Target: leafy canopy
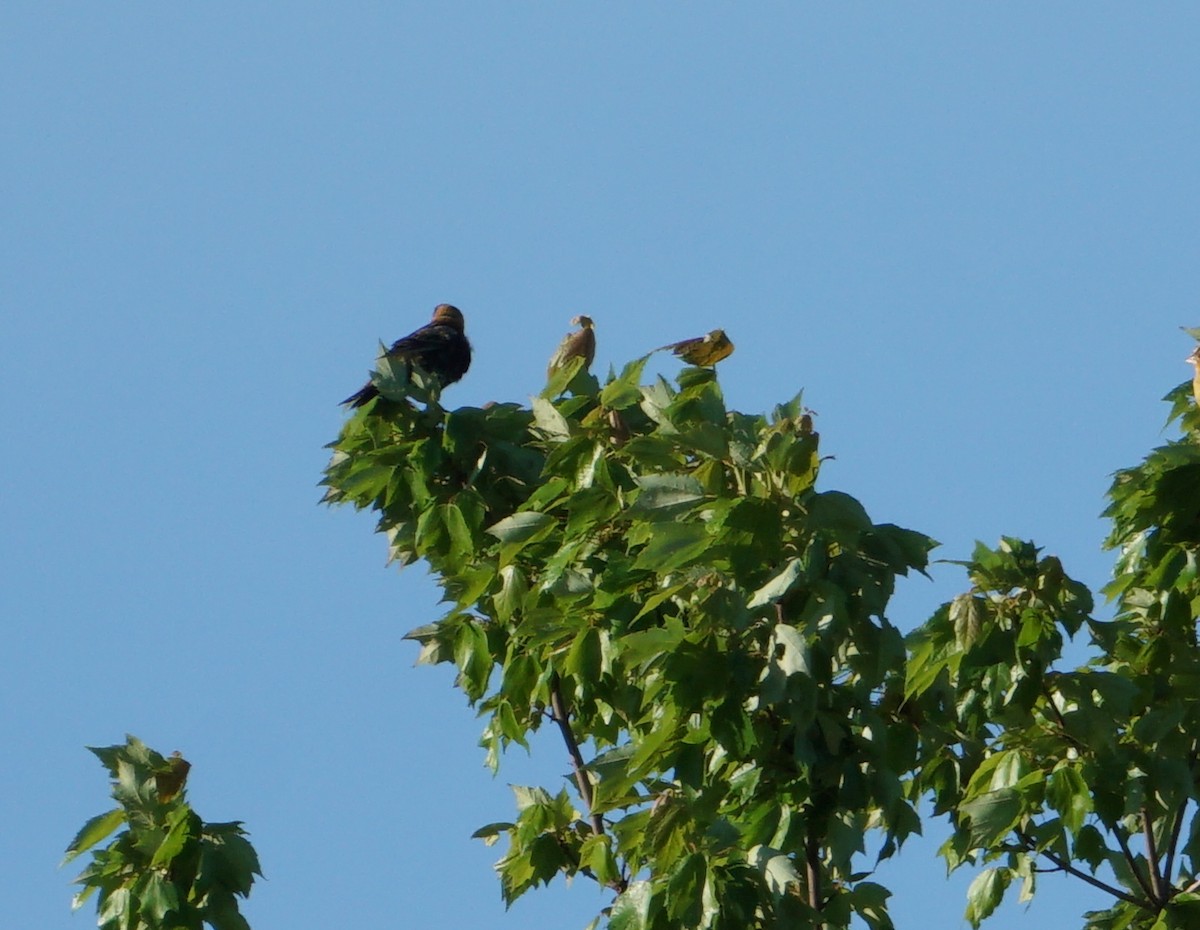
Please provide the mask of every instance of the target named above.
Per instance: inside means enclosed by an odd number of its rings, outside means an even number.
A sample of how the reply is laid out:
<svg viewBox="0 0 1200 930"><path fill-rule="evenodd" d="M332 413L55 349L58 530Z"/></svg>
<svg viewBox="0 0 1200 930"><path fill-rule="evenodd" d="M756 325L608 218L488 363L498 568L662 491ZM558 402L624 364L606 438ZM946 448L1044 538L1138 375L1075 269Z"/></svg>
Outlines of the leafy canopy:
<svg viewBox="0 0 1200 930"><path fill-rule="evenodd" d="M969 890L965 917L978 927L1015 883L1029 901L1042 871L1064 872L1111 895L1112 907L1084 915L1088 930L1180 930L1200 924L1200 651L1195 628L1200 606L1200 414L1187 384L1167 395L1184 434L1116 475L1108 497L1116 573L1105 592L1116 610L1112 621L1094 618L1092 594L1033 543L1010 537L977 549L963 565L971 585L904 640L885 614L897 575L925 568L932 541L916 532L873 522L856 499L818 488L818 437L798 397L764 417L727 410L713 370L687 367L674 382L641 383L644 357L601 384L575 363L558 372L532 404L445 410L435 392L391 390L345 424L326 475L327 500L375 510L398 563L426 559L445 592L446 615L413 631L424 663L453 662L459 685L481 713L488 765L546 723L558 728L574 762L574 790L517 787L515 820L485 825L476 836L509 841L498 867L506 902L555 876L583 874L614 890L614 904L597 918L616 930L767 927L890 927L886 889L871 880L865 837L875 830L877 858L889 856L920 825L915 805L927 798L952 831L941 852L951 868L984 864ZM1060 667L1064 640L1087 634L1094 658L1078 669Z"/></svg>
<svg viewBox="0 0 1200 930"><path fill-rule="evenodd" d="M1112 895L1115 904L1084 917L1090 930L1179 930L1200 926L1200 821L1195 816L1200 773L1200 649L1195 628L1200 606L1200 415L1189 383L1167 395L1184 435L1155 449L1138 466L1117 472L1109 492L1110 548L1118 553L1114 578L1104 591L1116 610L1109 622L1093 618L1091 593L1065 575L1061 563L1027 543L1006 538L996 550L980 546L966 566L973 588L944 607L910 638L906 695L924 714L917 784L949 818L954 832L941 851L952 869L967 863L988 863L971 886L966 916L974 927L994 911L1010 884L1019 883L1021 900L1033 897L1039 872L1065 872ZM1086 629L1094 658L1080 668L1058 668L1063 638Z"/></svg>
<svg viewBox="0 0 1200 930"><path fill-rule="evenodd" d="M82 887L72 902L77 909L97 892L98 926L104 930L200 930L206 924L217 930L249 930L236 899L248 896L256 874L262 876L257 856L239 823L204 823L186 802L185 782L190 765L177 754L166 758L129 735L125 744L91 749L112 777L112 795L118 806L89 820L68 846L64 863L73 860L122 829L107 847L93 850L91 861L74 881Z"/></svg>
<svg viewBox="0 0 1200 930"><path fill-rule="evenodd" d="M798 397L764 417L727 410L713 369L686 367L675 382L640 383L646 357L600 383L575 361L556 373L528 408L510 403L445 410L435 394L375 401L346 423L326 475L327 500L375 510L397 563L427 560L443 590L447 613L408 634L422 645L421 662L454 662L460 686L484 719L482 742L493 770L506 748L548 723L559 727L576 763L573 792L518 787L516 820L488 825L477 836L509 840L498 867L506 902L558 875L587 875L617 893L608 918L612 928L846 925L856 913L872 927L888 927L884 888L867 880L863 833L878 829L886 856L919 824L903 780L917 757L917 730L892 720L904 686L904 640L884 614L897 575L925 568L932 541L916 532L873 522L856 499L836 491L818 491L818 436Z"/></svg>

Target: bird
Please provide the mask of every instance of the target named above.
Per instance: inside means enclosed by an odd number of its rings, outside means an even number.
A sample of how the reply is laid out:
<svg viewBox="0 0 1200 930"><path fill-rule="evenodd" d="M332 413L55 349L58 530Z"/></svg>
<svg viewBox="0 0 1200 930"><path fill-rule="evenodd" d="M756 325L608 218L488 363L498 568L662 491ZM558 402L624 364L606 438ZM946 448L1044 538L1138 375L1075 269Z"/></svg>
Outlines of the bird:
<svg viewBox="0 0 1200 930"><path fill-rule="evenodd" d="M181 791L187 778L191 765L177 749L165 762L164 767L155 773L155 781L159 800L164 803L168 802Z"/></svg>
<svg viewBox="0 0 1200 930"><path fill-rule="evenodd" d="M469 368L471 360L471 346L465 334L463 315L459 309L449 304L440 304L435 308L430 322L393 343L386 353L388 358L414 364L435 378L442 388L460 380ZM362 388L340 403L359 408L378 395L378 388L369 380Z"/></svg>
<svg viewBox="0 0 1200 930"><path fill-rule="evenodd" d="M668 349L689 364L697 366L712 366L732 354L735 346L722 329L714 329L702 337L687 339L660 347L656 351Z"/></svg>
<svg viewBox="0 0 1200 930"><path fill-rule="evenodd" d="M1200 345L1185 360L1192 365L1194 370L1193 383L1193 395L1198 406L1200 406Z"/></svg>
<svg viewBox="0 0 1200 930"><path fill-rule="evenodd" d="M577 315L571 321L571 325L581 328L565 335L550 360L547 371L547 377L551 377L565 366L573 358L583 358L582 370L587 372L593 360L596 346L593 320L585 315Z"/></svg>

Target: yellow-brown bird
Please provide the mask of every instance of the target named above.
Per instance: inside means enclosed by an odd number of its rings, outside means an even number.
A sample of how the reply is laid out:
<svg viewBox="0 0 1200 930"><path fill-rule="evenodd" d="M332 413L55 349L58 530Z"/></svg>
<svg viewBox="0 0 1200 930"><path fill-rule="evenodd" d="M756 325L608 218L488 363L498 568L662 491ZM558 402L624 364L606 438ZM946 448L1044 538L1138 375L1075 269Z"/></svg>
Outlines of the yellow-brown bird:
<svg viewBox="0 0 1200 930"><path fill-rule="evenodd" d="M565 366L567 362L574 358L583 358L582 370L587 371L593 361L596 347L593 320L585 315L578 315L572 319L571 324L581 328L565 335L550 360L547 371L547 377L550 377Z"/></svg>
<svg viewBox="0 0 1200 930"><path fill-rule="evenodd" d="M164 803L168 802L181 791L186 781L191 765L182 755L179 751L175 751L166 761L166 767L155 774L156 787L159 800Z"/></svg>
<svg viewBox="0 0 1200 930"><path fill-rule="evenodd" d="M414 363L436 379L444 387L461 379L468 369L471 361L471 347L465 335L463 315L459 309L449 304L440 304L435 308L431 321L408 335L394 342L387 352L388 357ZM369 380L361 389L342 401L343 406L359 407L378 395L378 390Z"/></svg>
<svg viewBox="0 0 1200 930"><path fill-rule="evenodd" d="M734 345L722 329L714 329L704 336L685 340L659 347L659 350L668 349L689 364L697 366L713 366L733 353Z"/></svg>
<svg viewBox="0 0 1200 930"><path fill-rule="evenodd" d="M1193 383L1193 395L1198 406L1200 406L1200 344L1187 358L1186 361L1192 365L1194 370Z"/></svg>

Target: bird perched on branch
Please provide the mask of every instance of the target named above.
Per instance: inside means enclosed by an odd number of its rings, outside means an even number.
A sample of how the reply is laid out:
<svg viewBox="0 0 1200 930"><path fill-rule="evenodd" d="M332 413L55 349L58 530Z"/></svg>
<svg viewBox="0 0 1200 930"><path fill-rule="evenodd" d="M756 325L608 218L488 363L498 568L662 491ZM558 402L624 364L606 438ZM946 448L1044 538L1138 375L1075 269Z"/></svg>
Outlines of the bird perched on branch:
<svg viewBox="0 0 1200 930"><path fill-rule="evenodd" d="M712 366L732 354L735 346L722 329L714 329L704 336L685 340L660 347L656 351L668 349L689 364L697 366Z"/></svg>
<svg viewBox="0 0 1200 930"><path fill-rule="evenodd" d="M440 304L435 309L430 322L393 343L386 353L388 358L414 364L435 378L444 387L461 379L468 369L471 361L471 348L464 331L464 320L461 312L451 304ZM341 402L358 408L378 395L378 389L369 381L362 388Z"/></svg>
<svg viewBox="0 0 1200 930"><path fill-rule="evenodd" d="M168 802L182 790L187 778L191 765L178 750L165 760L165 766L155 773L155 781L159 800L164 803Z"/></svg>
<svg viewBox="0 0 1200 930"><path fill-rule="evenodd" d="M1199 407L1200 405L1200 346L1198 346L1186 359L1193 367L1194 371L1193 382L1193 395Z"/></svg>
<svg viewBox="0 0 1200 930"><path fill-rule="evenodd" d="M585 315L578 315L572 319L571 324L581 328L565 335L550 360L547 371L547 377L552 376L574 358L583 358L582 370L587 372L593 360L596 346L593 320Z"/></svg>

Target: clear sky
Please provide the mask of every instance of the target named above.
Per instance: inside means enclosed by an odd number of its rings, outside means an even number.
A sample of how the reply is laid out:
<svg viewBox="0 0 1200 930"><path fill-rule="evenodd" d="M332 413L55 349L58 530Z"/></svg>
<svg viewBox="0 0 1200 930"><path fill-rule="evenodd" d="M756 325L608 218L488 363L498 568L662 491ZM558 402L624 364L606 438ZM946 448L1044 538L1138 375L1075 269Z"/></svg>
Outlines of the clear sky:
<svg viewBox="0 0 1200 930"><path fill-rule="evenodd" d="M756 413L804 388L828 454L822 485L859 496L874 518L929 532L950 560L1003 533L1036 539L1093 588L1107 580L1102 496L1112 473L1161 441L1162 394L1187 376L1184 325L1200 325L1200 10L1192 4L412 3L55 3L7 0L0 9L0 391L0 613L5 631L0 689L0 895L6 927L57 930L93 926L93 914L69 915L71 870L55 867L77 827L108 806L106 774L83 746L119 743L126 731L191 760L190 800L206 820L245 820L268 875L244 909L254 927L582 927L605 899L586 882L530 894L505 914L487 850L469 833L512 812L508 783L554 783L568 767L562 746L543 741L491 777L475 744L479 726L445 670L416 669L404 632L439 615L436 590L421 567L391 570L368 515L317 507L325 449L344 415L336 403L361 384L378 346L420 325L442 300L462 307L477 354L468 377L445 394L447 405L525 399L540 388L546 360L575 313L596 319L600 371L663 343L724 326L738 346L720 372L730 406ZM883 872L899 927L960 928L967 871L946 884L935 851L943 831L935 823ZM1030 910L1009 904L990 927L1068 927L1102 896L1051 874ZM965 583L949 565L903 585L891 618L908 630Z"/></svg>

